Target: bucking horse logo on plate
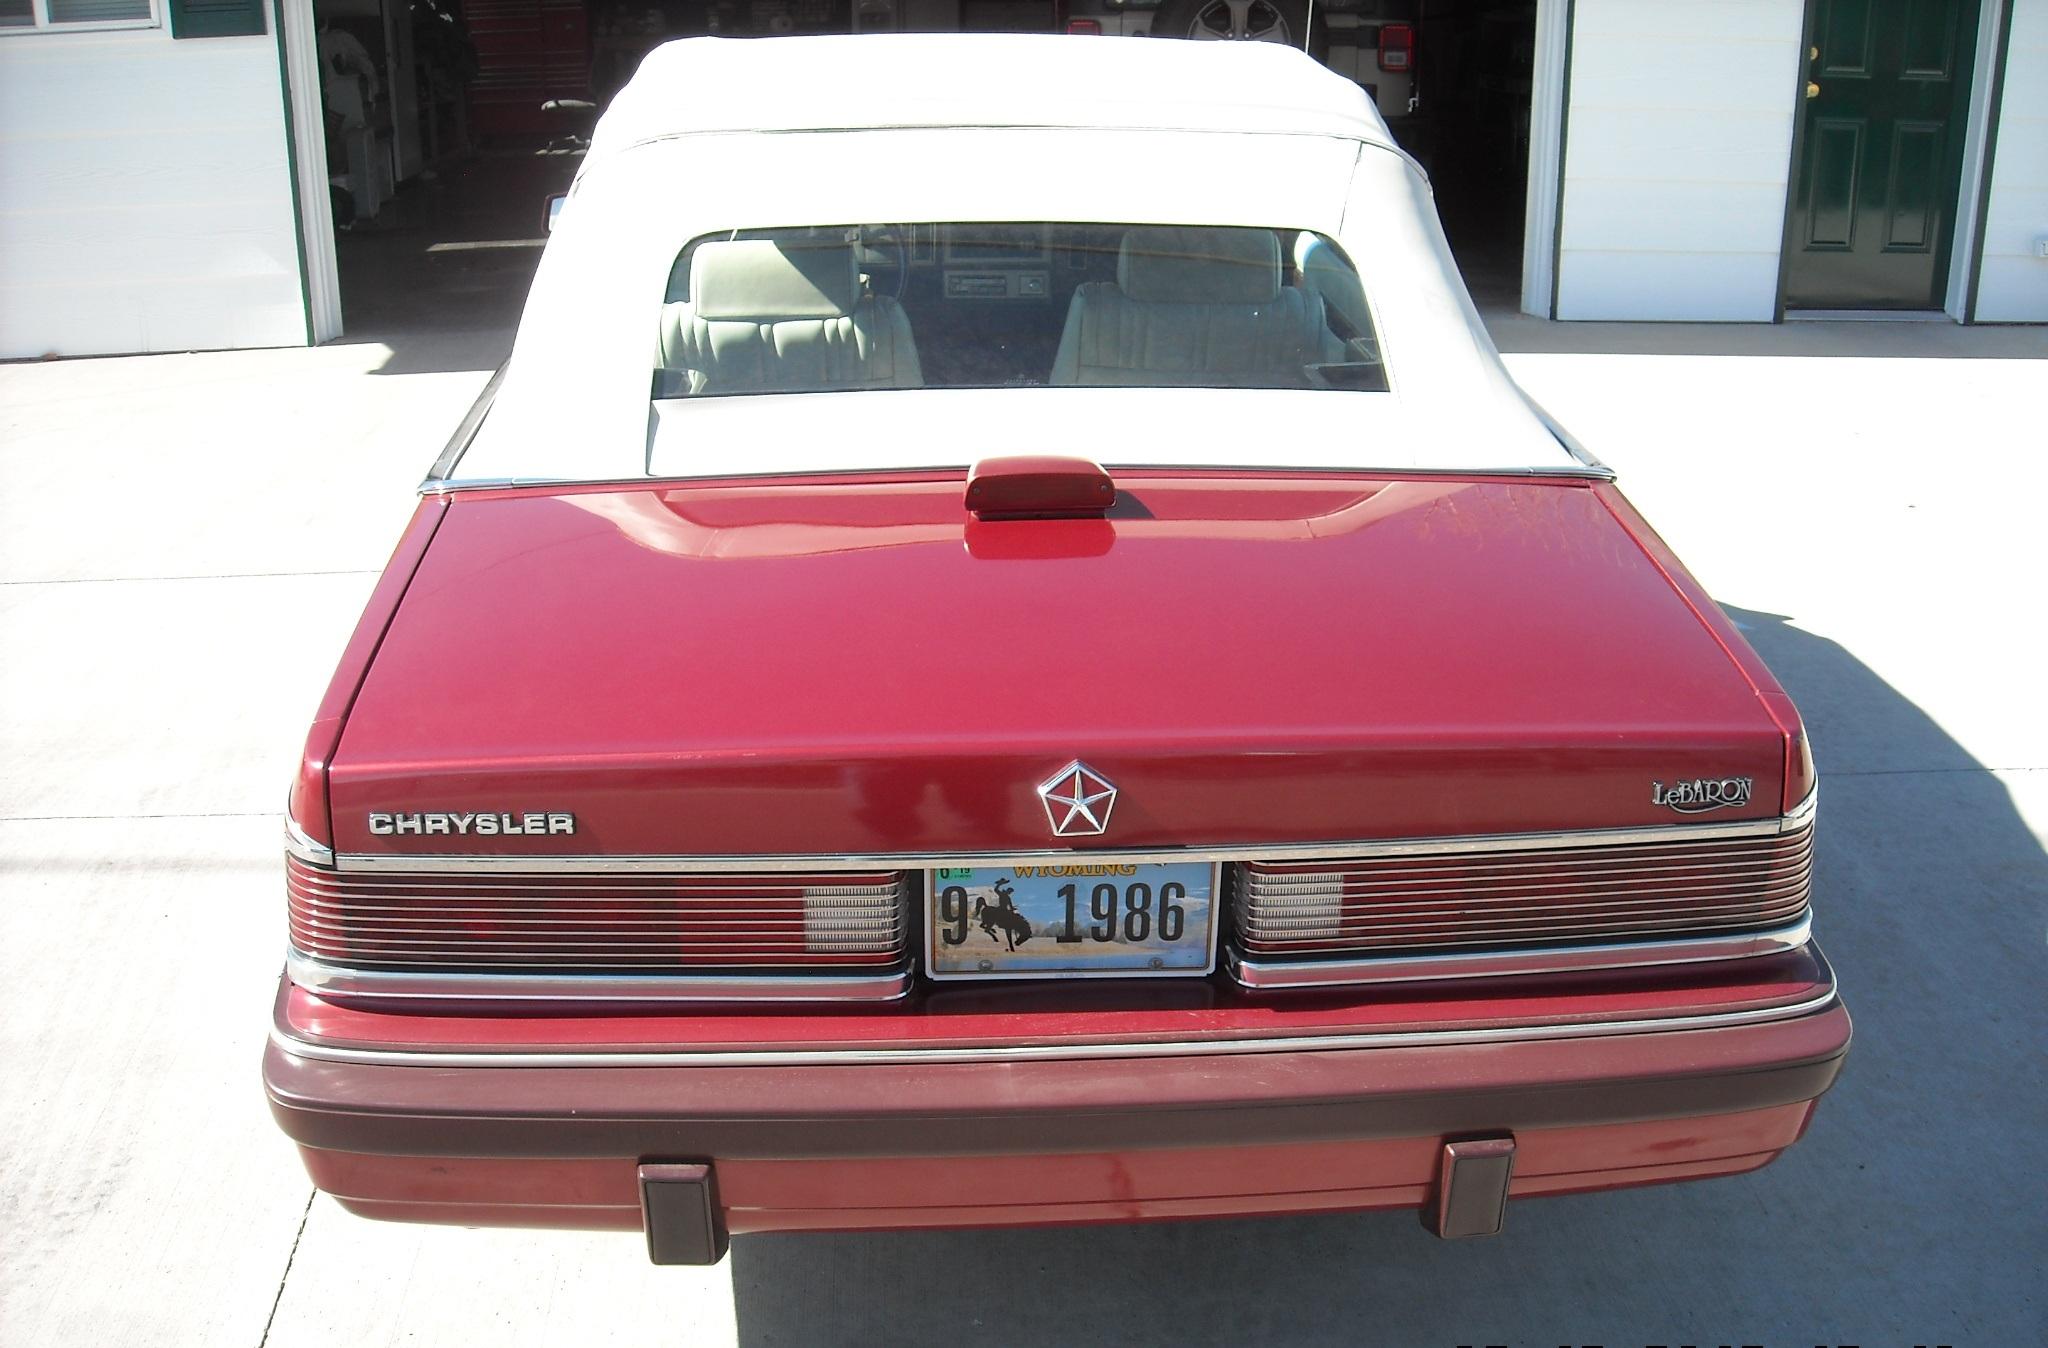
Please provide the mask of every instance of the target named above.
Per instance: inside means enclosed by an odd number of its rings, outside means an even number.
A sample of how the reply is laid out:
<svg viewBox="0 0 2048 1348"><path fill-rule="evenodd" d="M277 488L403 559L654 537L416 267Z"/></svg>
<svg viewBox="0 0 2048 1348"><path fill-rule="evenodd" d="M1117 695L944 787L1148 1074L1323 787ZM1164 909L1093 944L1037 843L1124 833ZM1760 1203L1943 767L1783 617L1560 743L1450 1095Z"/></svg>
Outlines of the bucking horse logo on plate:
<svg viewBox="0 0 2048 1348"><path fill-rule="evenodd" d="M1004 940L1008 951L1014 951L1032 936L1031 922L1015 907L1013 886L1007 877L995 881L993 902L987 894L975 894L973 919L992 940Z"/></svg>

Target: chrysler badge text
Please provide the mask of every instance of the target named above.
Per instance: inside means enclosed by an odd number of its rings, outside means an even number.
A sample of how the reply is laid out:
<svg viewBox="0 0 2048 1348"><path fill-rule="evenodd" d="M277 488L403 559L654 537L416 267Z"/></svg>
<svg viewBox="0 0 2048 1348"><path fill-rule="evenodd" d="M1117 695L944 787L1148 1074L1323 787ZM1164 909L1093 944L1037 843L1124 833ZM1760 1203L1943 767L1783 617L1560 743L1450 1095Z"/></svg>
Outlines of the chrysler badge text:
<svg viewBox="0 0 2048 1348"><path fill-rule="evenodd" d="M403 813L374 812L367 814L368 830L373 836L454 834L485 836L564 835L577 832L574 813L556 812L512 814L508 813L476 813L430 812Z"/></svg>

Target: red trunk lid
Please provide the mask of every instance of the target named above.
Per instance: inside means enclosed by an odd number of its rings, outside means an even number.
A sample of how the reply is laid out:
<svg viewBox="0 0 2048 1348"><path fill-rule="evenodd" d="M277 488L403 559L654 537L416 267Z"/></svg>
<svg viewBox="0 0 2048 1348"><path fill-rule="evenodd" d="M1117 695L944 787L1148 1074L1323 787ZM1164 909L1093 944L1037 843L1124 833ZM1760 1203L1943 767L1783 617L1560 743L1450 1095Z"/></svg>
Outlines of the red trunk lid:
<svg viewBox="0 0 2048 1348"><path fill-rule="evenodd" d="M336 844L342 852L830 854L1304 842L1618 826L1766 816L1779 809L1786 742L1748 678L1590 483L1125 475L1109 520L973 521L958 478L465 494L448 509L350 712L329 782ZM1111 829L1100 838L1054 838L1034 787L1077 757L1119 788ZM373 836L368 815L416 811L575 815L574 834ZM1751 803L1692 817L1653 803L1653 783L1753 777Z"/></svg>

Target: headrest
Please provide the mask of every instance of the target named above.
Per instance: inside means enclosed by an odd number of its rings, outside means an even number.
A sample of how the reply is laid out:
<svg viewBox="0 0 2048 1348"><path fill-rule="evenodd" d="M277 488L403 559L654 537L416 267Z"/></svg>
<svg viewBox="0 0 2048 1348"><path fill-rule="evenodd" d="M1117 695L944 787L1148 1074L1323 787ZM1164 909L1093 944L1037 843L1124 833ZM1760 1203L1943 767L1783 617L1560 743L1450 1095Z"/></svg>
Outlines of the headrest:
<svg viewBox="0 0 2048 1348"><path fill-rule="evenodd" d="M769 322L800 319L830 319L851 314L860 294L853 247L845 242L738 240L700 243L690 257L690 302L698 319Z"/></svg>
<svg viewBox="0 0 2048 1348"><path fill-rule="evenodd" d="M1228 227L1136 227L1125 231L1119 253L1118 286L1129 299L1143 302L1257 304L1276 300L1282 282L1278 239L1272 230Z"/></svg>

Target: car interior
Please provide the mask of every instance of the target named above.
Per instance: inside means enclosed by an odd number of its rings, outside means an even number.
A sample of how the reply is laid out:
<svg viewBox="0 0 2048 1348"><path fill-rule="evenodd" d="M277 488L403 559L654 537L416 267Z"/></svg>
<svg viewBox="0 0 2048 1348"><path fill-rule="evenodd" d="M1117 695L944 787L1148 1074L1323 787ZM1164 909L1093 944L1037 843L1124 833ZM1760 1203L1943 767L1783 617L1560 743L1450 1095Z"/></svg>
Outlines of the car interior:
<svg viewBox="0 0 2048 1348"><path fill-rule="evenodd" d="M1315 232L1238 227L1039 223L866 225L737 231L692 241L676 258L663 308L653 392L655 398L936 387L1080 386L1306 388L1383 391L1388 385L1361 282L1338 246Z"/></svg>

